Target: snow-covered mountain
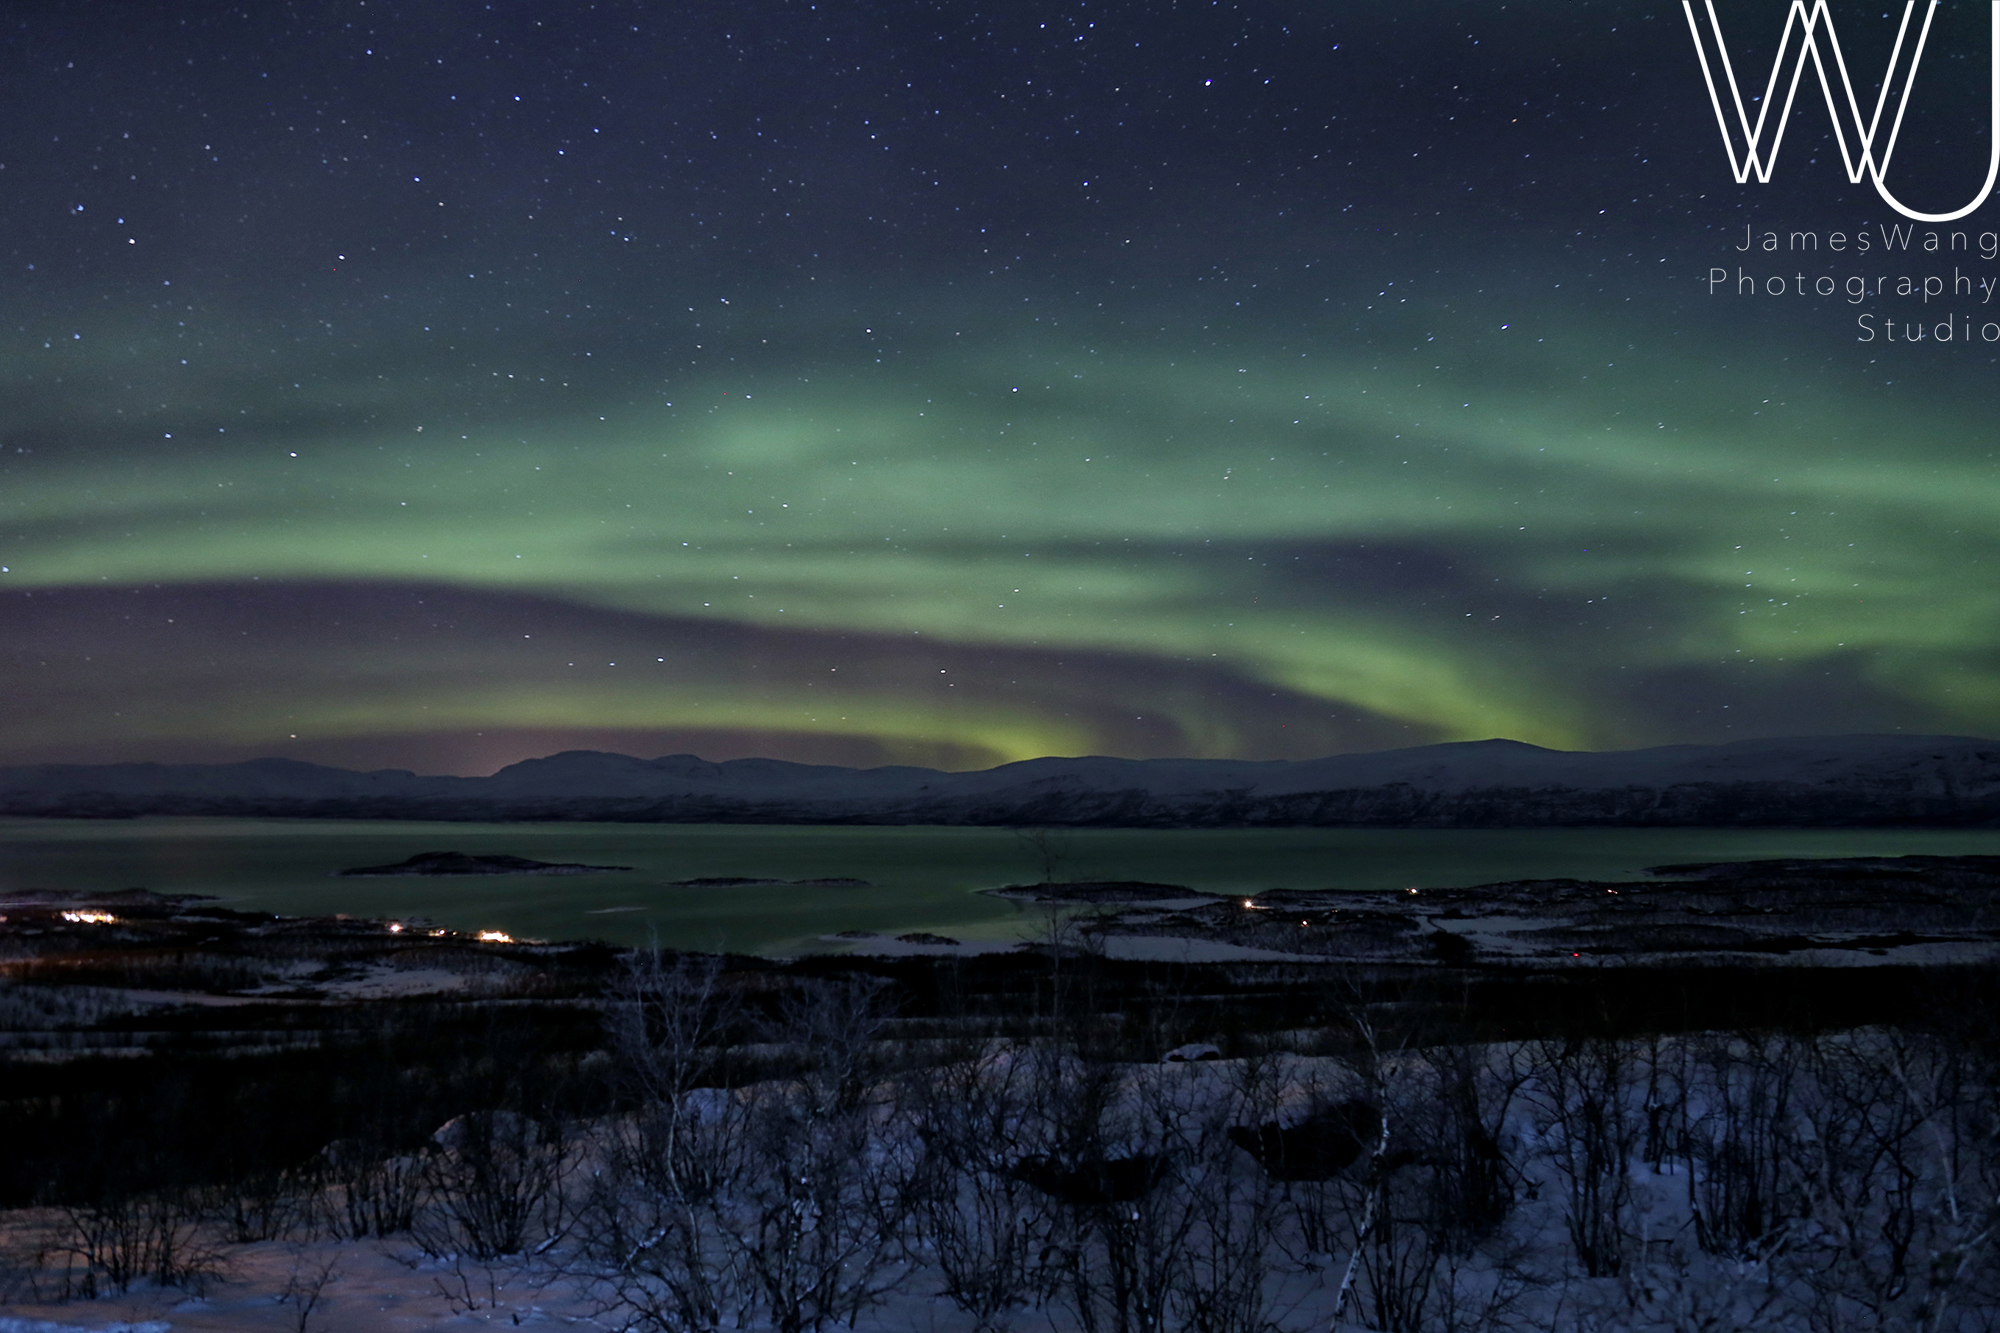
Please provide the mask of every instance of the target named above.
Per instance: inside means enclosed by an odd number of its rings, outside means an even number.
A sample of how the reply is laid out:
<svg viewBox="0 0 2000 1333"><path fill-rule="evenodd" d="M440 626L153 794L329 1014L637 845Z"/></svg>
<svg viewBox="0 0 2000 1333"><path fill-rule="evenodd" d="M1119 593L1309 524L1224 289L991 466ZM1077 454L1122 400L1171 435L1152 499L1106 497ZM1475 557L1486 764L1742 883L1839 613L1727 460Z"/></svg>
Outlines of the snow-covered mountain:
<svg viewBox="0 0 2000 1333"><path fill-rule="evenodd" d="M913 767L854 769L751 758L715 763L684 754L650 760L578 750L519 763L482 778L421 776L402 770L357 772L276 758L224 765L44 765L0 768L0 815L119 817L153 814L430 819L1130 826L1419 826L1423 827L1926 824L2000 826L2000 740L1889 735L1761 740L1612 752L1564 752L1503 740L1445 744L1306 761L1132 760L1104 757L1044 758L959 774Z"/></svg>

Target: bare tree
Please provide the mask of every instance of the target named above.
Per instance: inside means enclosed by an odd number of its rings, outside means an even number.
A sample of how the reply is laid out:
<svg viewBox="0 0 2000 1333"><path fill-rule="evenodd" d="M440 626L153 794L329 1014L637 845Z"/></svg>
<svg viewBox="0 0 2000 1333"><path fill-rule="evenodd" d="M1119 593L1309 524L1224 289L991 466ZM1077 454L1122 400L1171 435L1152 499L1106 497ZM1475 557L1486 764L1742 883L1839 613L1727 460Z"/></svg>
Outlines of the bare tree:
<svg viewBox="0 0 2000 1333"><path fill-rule="evenodd" d="M1272 1279L1285 1263L1280 1234L1290 1217L1283 1166L1302 1167L1298 1151L1287 1155L1278 1116L1287 1091L1288 1061L1258 1057L1234 1061L1225 1066L1187 1065L1169 1075L1189 1089L1180 1100L1191 1104L1183 1122L1187 1151L1178 1182L1190 1195L1195 1221L1185 1245L1186 1255L1173 1279L1170 1307L1181 1327L1193 1333L1263 1333L1278 1326Z"/></svg>
<svg viewBox="0 0 2000 1333"><path fill-rule="evenodd" d="M1429 1113L1410 1108L1401 1117L1411 1122L1433 1174L1431 1215L1446 1250L1462 1256L1501 1226L1514 1203L1519 1172L1506 1150L1508 1120L1527 1077L1512 1048L1459 1046L1430 1049L1420 1054L1424 1081L1421 1095ZM1398 1099L1406 1105L1414 1099L1407 1095Z"/></svg>
<svg viewBox="0 0 2000 1333"><path fill-rule="evenodd" d="M508 1110L488 1110L461 1115L440 1129L435 1137L441 1150L428 1159L433 1206L418 1218L411 1234L426 1251L437 1254L465 1254L482 1261L523 1253L532 1244L544 1251L565 1233L569 1219L565 1183L572 1166L571 1147L561 1129Z"/></svg>
<svg viewBox="0 0 2000 1333"><path fill-rule="evenodd" d="M1039 874L1041 883L1048 884L1056 882L1070 860L1074 830L1044 826L1016 827L1012 830L1017 846L1027 855Z"/></svg>
<svg viewBox="0 0 2000 1333"><path fill-rule="evenodd" d="M420 1211L429 1203L432 1178L422 1157L410 1154L391 1154L354 1139L336 1140L321 1150L319 1177L323 1182L324 1223L334 1236L350 1239L387 1236L412 1230Z"/></svg>
<svg viewBox="0 0 2000 1333"><path fill-rule="evenodd" d="M1527 1052L1533 1078L1528 1097L1537 1134L1564 1187L1565 1219L1576 1261L1588 1277L1616 1276L1627 1260L1633 1188L1627 1167L1639 1137L1630 1110L1628 1052L1622 1044L1609 1038L1533 1042Z"/></svg>
<svg viewBox="0 0 2000 1333"><path fill-rule="evenodd" d="M1216 1125L1209 1125L1198 1141L1179 1182L1192 1204L1194 1224L1185 1243L1185 1256L1171 1276L1169 1307L1180 1327L1192 1333L1263 1333L1277 1326L1269 1281L1274 1265L1274 1234L1283 1217L1277 1193L1254 1165L1238 1154Z"/></svg>
<svg viewBox="0 0 2000 1333"><path fill-rule="evenodd" d="M1013 1169L1020 1156L1023 1127L1030 1114L1029 1082L1034 1052L1017 1048L948 1063L908 1082L923 1153L912 1189L915 1229L922 1256L938 1268L945 1294L984 1331L1002 1327L1007 1313L1030 1299L1046 1295L1046 1260L1051 1252L1056 1221L1051 1201Z"/></svg>
<svg viewBox="0 0 2000 1333"><path fill-rule="evenodd" d="M1813 1043L1808 1059L1816 1080L1807 1131L1794 1139L1812 1199L1810 1221L1816 1243L1798 1264L1816 1326L1860 1333L1889 1329L1938 1330L1995 1324L1995 1238L2000 1219L2000 1140L1995 1138L1994 1089L1957 1048L1902 1028L1823 1036Z"/></svg>
<svg viewBox="0 0 2000 1333"><path fill-rule="evenodd" d="M920 1151L907 1137L881 1132L890 1118L872 1097L871 1061L883 1017L874 995L859 984L820 983L799 988L785 998L770 1034L806 1060L806 1074L794 1085L766 1089L750 1106L745 1166L728 1213L727 1234L777 1333L809 1333L836 1319L849 1322L885 1296L900 1278L908 1210Z"/></svg>
<svg viewBox="0 0 2000 1333"><path fill-rule="evenodd" d="M208 1219L218 1224L229 1243L246 1244L287 1238L315 1231L321 1223L323 1186L320 1173L310 1169L256 1172L201 1192L201 1209Z"/></svg>
<svg viewBox="0 0 2000 1333"><path fill-rule="evenodd" d="M277 1299L280 1304L290 1303L294 1308L296 1333L308 1333L312 1316L327 1303L327 1288L341 1277L338 1252L315 1261L308 1260L302 1247L295 1247L287 1283Z"/></svg>
<svg viewBox="0 0 2000 1333"><path fill-rule="evenodd" d="M1356 1213L1357 1302L1373 1327L1395 1333L1451 1333L1509 1327L1535 1286L1524 1246L1504 1234L1520 1174L1508 1155L1508 1117L1527 1078L1512 1050L1460 1046L1402 1053L1384 1063L1376 1084L1385 1122L1397 1125L1397 1148L1381 1140L1363 1183L1373 1194Z"/></svg>
<svg viewBox="0 0 2000 1333"><path fill-rule="evenodd" d="M1376 1110L1377 1133L1357 1198L1350 1191L1340 1191L1352 1219L1352 1239L1349 1257L1336 1292L1332 1321L1337 1324L1354 1294L1357 1276L1364 1273L1368 1250L1382 1221L1386 1199L1385 1181L1393 1123L1388 1095L1389 1070L1385 1067L1372 1023L1357 1016L1350 1020L1366 1052L1365 1071ZM1381 1264L1373 1271L1388 1272Z"/></svg>
<svg viewBox="0 0 2000 1333"><path fill-rule="evenodd" d="M1058 1295L1087 1333L1108 1328L1113 1333L1159 1328L1166 1318L1169 1292L1196 1216L1186 1197L1184 1174L1188 1145L1176 1124L1161 1122L1159 1101L1150 1098L1145 1108L1133 1105L1120 1068L1107 1062L1072 1059L1049 1063L1055 1075L1038 1096L1050 1120L1050 1152L1025 1159L1014 1170L1061 1205L1062 1225L1057 1230Z"/></svg>
<svg viewBox="0 0 2000 1333"><path fill-rule="evenodd" d="M135 1282L148 1279L166 1287L179 1287L199 1294L224 1271L223 1255L204 1232L204 1214L195 1196L183 1189L110 1196L91 1204L62 1207L57 1229L41 1262L61 1261L60 1292L63 1299L123 1293Z"/></svg>
<svg viewBox="0 0 2000 1333"><path fill-rule="evenodd" d="M739 1254L726 1243L722 1215L732 1190L749 1169L745 1160L749 1113L743 1099L714 1085L726 1081L728 1050L742 1035L745 1014L739 995L724 983L720 959L669 955L648 949L628 956L624 971L611 990L606 1022L615 1068L635 1111L604 1126L594 1144L598 1165L585 1201L580 1232L584 1281L605 1307L639 1329L716 1330L749 1300Z"/></svg>
<svg viewBox="0 0 2000 1333"><path fill-rule="evenodd" d="M1790 1147L1798 1129L1795 1103L1800 1070L1797 1043L1777 1034L1751 1034L1701 1041L1694 1046L1695 1075L1704 1105L1685 1120L1689 1199L1698 1243L1710 1254L1753 1261L1783 1245L1791 1222L1803 1211L1803 1196Z"/></svg>

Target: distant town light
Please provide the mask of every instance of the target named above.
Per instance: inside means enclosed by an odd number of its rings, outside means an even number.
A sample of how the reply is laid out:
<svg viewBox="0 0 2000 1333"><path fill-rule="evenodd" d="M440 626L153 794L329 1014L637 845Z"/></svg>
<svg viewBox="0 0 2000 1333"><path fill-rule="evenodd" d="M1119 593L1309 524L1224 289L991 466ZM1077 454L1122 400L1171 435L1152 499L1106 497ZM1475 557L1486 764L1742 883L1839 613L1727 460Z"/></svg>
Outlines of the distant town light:
<svg viewBox="0 0 2000 1333"><path fill-rule="evenodd" d="M61 915L63 920L73 923L106 924L115 922L115 916L108 912L93 910L82 910L78 911L63 911Z"/></svg>
<svg viewBox="0 0 2000 1333"><path fill-rule="evenodd" d="M482 942L507 943L514 943L513 937L503 932L493 930L479 931L475 939Z"/></svg>

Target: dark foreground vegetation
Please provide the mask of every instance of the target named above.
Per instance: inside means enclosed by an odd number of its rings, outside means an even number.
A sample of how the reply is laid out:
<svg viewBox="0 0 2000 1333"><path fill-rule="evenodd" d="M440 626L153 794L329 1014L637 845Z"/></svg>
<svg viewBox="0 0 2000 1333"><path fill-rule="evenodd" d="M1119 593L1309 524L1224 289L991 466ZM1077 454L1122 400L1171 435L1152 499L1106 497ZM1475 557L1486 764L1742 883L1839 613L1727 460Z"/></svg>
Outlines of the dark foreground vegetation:
<svg viewBox="0 0 2000 1333"><path fill-rule="evenodd" d="M87 1297L146 1281L196 1286L224 1269L232 1243L386 1237L453 1262L474 1309L476 1266L545 1269L611 1328L818 1330L896 1300L932 1296L965 1327L998 1328L1041 1313L1084 1333L1247 1333L1348 1323L1385 1330L1596 1328L1992 1329L2000 1326L2000 971L1982 959L1914 966L1713 965L1696 955L1559 967L1465 957L1388 962L1118 962L1084 921L1007 955L784 962L472 940L414 925L272 918L138 895L47 900L0 907L0 1204L52 1219L33 1253L0 1260L0 1289ZM1775 890L1763 869L1742 879L1747 902Z"/></svg>

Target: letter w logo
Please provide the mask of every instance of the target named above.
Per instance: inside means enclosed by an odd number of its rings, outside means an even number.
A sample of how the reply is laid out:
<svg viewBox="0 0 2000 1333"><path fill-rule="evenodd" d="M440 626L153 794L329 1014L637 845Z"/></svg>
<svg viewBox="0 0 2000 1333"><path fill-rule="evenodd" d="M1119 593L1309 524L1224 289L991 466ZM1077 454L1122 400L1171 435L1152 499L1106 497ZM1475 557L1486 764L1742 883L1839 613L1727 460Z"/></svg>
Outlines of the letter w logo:
<svg viewBox="0 0 2000 1333"><path fill-rule="evenodd" d="M1734 134L1713 73L1708 48L1690 0L1682 1L1735 178L1740 185L1754 172L1759 183L1769 182L1808 57L1816 69L1850 182L1858 184L1866 174L1883 200L1903 216L1922 222L1948 222L1962 218L1986 202L2000 176L2000 0L1990 3L1990 157L1985 183L1975 200L1952 213L1928 214L1910 209L1891 195L1885 181L1939 0L1931 0L1903 79L1894 119L1878 154L1877 137L1906 42L1915 0L1908 1L1872 115L1864 121L1825 0L1793 0L1754 127L1747 113L1712 0L1704 0L1710 30L1735 111ZM1774 126L1767 126L1789 52L1793 63L1787 94ZM1844 117L1819 43L1822 33L1832 53L1832 63L1846 104ZM1763 146L1767 127L1772 130L1768 152ZM1850 149L1848 133L1851 126L1856 145Z"/></svg>

